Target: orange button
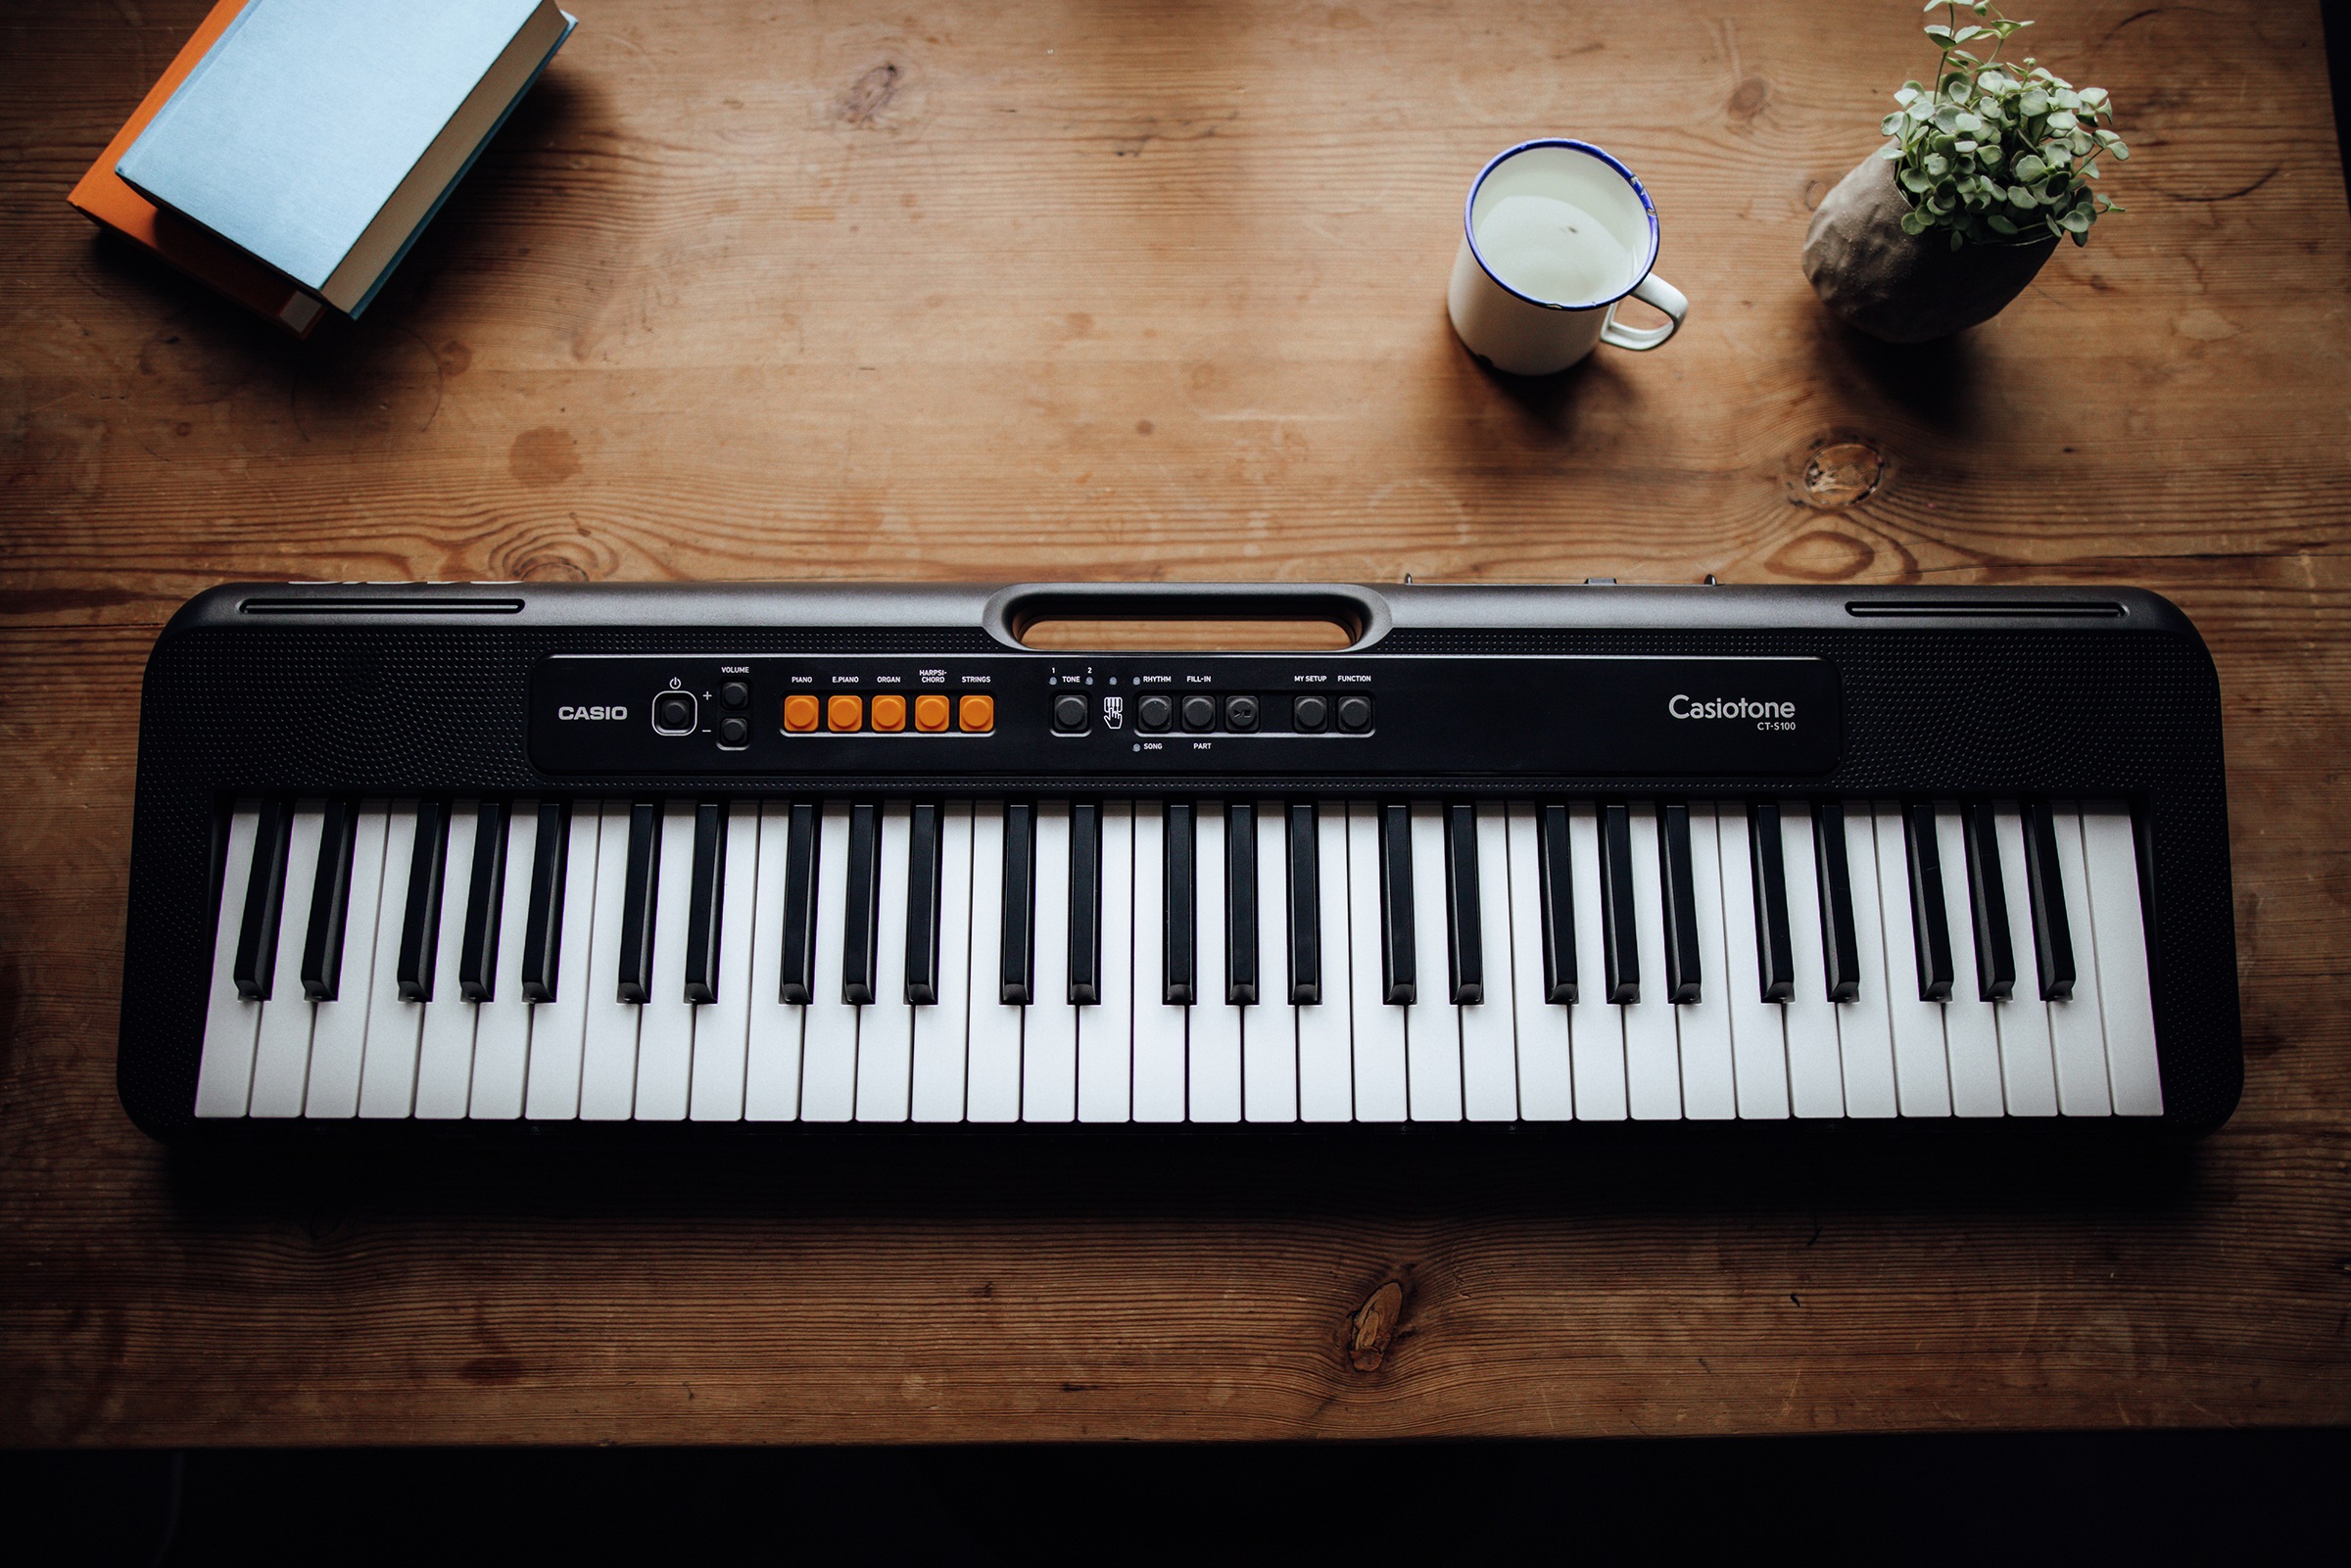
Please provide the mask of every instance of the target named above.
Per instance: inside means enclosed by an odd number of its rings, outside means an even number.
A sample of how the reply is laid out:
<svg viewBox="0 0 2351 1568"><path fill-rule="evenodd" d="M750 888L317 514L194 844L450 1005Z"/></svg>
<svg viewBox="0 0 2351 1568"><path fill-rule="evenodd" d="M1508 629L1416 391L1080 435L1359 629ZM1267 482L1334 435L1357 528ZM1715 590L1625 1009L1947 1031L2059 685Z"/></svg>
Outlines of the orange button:
<svg viewBox="0 0 2351 1568"><path fill-rule="evenodd" d="M786 697L783 709L785 730L792 733L807 733L815 731L818 725L820 712L818 700L813 694L801 693Z"/></svg>
<svg viewBox="0 0 2351 1568"><path fill-rule="evenodd" d="M875 697L872 704L872 724L876 731L893 733L903 731L906 723L906 698L897 694L882 694Z"/></svg>
<svg viewBox="0 0 2351 1568"><path fill-rule="evenodd" d="M827 707L828 729L838 733L857 732L863 725L863 699L857 695L836 694L829 699Z"/></svg>
<svg viewBox="0 0 2351 1568"><path fill-rule="evenodd" d="M990 695L972 694L961 697L959 708L961 730L968 733L985 733L993 730L993 699Z"/></svg>
<svg viewBox="0 0 2351 1568"><path fill-rule="evenodd" d="M917 696L914 705L914 722L916 730L926 733L943 732L949 727L950 703L944 695L931 693Z"/></svg>

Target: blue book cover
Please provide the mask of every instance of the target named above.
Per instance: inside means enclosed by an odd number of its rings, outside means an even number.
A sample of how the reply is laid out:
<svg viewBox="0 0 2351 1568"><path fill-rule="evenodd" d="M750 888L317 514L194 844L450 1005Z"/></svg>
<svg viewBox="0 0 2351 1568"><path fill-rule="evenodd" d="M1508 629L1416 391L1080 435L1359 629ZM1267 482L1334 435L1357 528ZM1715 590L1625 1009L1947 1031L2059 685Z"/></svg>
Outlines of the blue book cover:
<svg viewBox="0 0 2351 1568"><path fill-rule="evenodd" d="M361 309L569 31L573 22L549 0L254 0L120 160L117 172L142 194L216 232L348 312Z"/></svg>

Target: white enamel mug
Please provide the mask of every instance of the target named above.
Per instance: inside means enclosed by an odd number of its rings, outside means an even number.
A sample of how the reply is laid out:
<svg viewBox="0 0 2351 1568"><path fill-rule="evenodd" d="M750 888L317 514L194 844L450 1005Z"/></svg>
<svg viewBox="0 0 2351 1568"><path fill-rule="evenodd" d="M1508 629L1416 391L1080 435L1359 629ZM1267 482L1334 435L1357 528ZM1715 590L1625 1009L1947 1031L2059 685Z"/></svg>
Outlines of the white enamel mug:
<svg viewBox="0 0 2351 1568"><path fill-rule="evenodd" d="M1601 342L1639 352L1658 348L1675 333L1688 311L1687 297L1652 272L1660 246L1656 210L1635 174L1605 151L1580 141L1556 138L1528 141L1499 154L1476 177L1464 206L1463 235L1447 291L1452 325L1470 352L1501 371L1522 375L1549 375L1580 361ZM1666 314L1665 324L1647 328L1619 325L1615 308L1626 296L1641 300Z"/></svg>

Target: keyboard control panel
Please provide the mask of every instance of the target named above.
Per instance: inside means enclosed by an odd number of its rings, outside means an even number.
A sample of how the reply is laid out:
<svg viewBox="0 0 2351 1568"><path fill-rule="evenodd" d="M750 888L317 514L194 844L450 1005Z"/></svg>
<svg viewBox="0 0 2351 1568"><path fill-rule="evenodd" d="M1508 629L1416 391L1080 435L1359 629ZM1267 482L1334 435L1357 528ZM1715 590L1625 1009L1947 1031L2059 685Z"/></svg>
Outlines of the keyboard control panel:
<svg viewBox="0 0 2351 1568"><path fill-rule="evenodd" d="M1815 657L1773 657L1111 655L775 656L554 654L539 660L532 680L530 744L534 762L550 774L577 777L648 775L904 775L947 779L1052 772L1135 779L1251 773L1317 776L1480 771L1559 776L1806 776L1832 771L1843 751L1842 686L1834 663Z"/></svg>

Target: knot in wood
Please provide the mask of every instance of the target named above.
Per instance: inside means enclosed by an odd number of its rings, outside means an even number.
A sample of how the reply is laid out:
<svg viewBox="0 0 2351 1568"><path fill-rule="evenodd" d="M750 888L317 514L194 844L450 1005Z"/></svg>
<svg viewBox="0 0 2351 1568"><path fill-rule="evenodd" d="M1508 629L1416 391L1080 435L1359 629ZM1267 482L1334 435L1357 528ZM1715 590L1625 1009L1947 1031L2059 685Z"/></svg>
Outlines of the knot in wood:
<svg viewBox="0 0 2351 1568"><path fill-rule="evenodd" d="M1403 1312L1404 1291L1400 1282L1391 1280L1377 1288L1352 1316L1349 1323L1349 1361L1355 1371L1367 1373L1378 1370L1395 1336Z"/></svg>
<svg viewBox="0 0 2351 1568"><path fill-rule="evenodd" d="M1813 451L1803 470L1800 481L1802 498L1809 504L1826 510L1851 506L1872 495L1882 479L1885 465L1883 455L1866 443L1837 441Z"/></svg>

